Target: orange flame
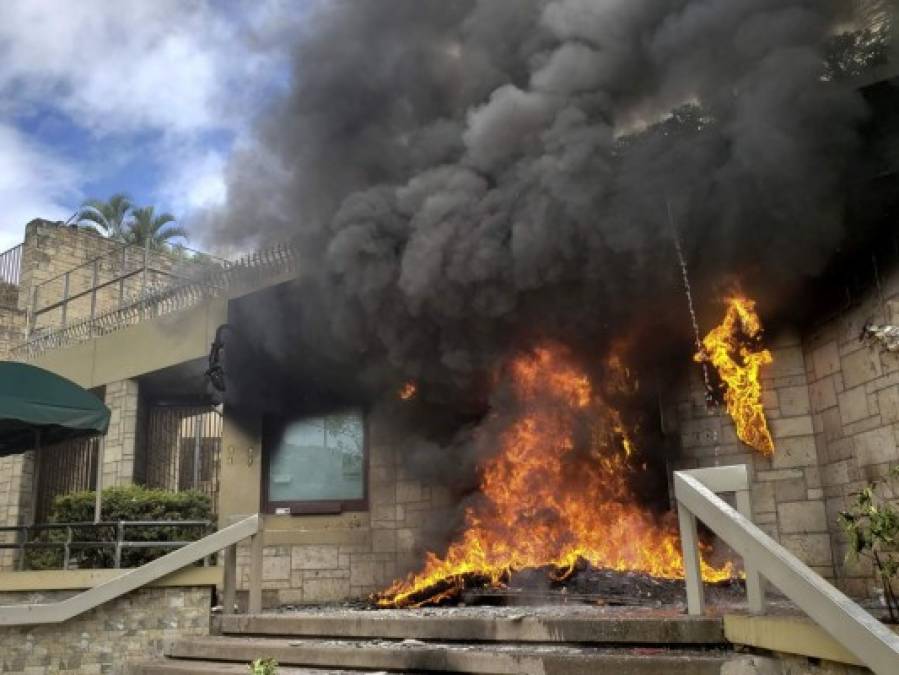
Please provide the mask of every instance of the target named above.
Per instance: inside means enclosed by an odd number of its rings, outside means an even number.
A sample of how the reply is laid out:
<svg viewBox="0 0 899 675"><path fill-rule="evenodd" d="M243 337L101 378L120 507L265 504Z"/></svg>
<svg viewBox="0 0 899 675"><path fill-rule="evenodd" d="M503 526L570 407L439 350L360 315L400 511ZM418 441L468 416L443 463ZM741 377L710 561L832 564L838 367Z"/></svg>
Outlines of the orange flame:
<svg viewBox="0 0 899 675"><path fill-rule="evenodd" d="M403 401L407 401L411 399L416 395L417 391L417 386L415 382L410 380L410 381L405 382L397 393L398 397Z"/></svg>
<svg viewBox="0 0 899 675"><path fill-rule="evenodd" d="M773 455L774 444L761 401L760 369L774 361L770 351L758 345L762 332L761 323L755 309L755 301L736 295L727 299L727 309L722 323L707 334L702 343L703 349L693 357L696 362L706 361L714 366L723 383L726 408L735 425L738 438L748 445L766 455Z"/></svg>
<svg viewBox="0 0 899 675"><path fill-rule="evenodd" d="M465 529L443 558L428 552L423 570L395 583L376 597L380 606L418 606L437 602L462 591L466 575L476 575L496 587L514 570L554 565L562 579L569 574L580 557L599 567L621 570L642 570L658 577L681 578L684 570L676 527L671 516L659 519L638 504L629 484L637 469L629 461L635 449L618 411L606 404L589 379L560 347L544 347L511 362L512 393L522 414L499 429L500 452L481 466L481 503L465 511ZM703 562L703 576L709 580L727 579L733 574L730 564L718 570Z"/></svg>

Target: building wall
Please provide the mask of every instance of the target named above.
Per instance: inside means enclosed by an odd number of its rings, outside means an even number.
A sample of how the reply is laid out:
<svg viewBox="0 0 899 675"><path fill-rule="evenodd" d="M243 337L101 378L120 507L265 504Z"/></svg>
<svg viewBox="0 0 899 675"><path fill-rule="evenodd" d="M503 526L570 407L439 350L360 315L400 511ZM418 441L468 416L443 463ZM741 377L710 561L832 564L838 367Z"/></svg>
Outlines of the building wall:
<svg viewBox="0 0 899 675"><path fill-rule="evenodd" d="M395 579L418 569L423 560L430 528L436 522L444 522L455 509L446 489L423 485L407 473L394 448L398 444L390 436L385 412L376 410L369 414L369 510L335 515L264 515L265 542L263 580L265 606L360 599L386 587ZM254 513L260 510L261 463L259 457L261 433L259 419L239 419L237 414L226 410L220 500L220 518L222 526L242 514ZM239 549L239 586L246 590L249 571L249 553L246 547Z"/></svg>
<svg viewBox="0 0 899 675"><path fill-rule="evenodd" d="M754 521L824 576L832 579L843 590L856 597L874 597L880 593L869 562L847 559L847 540L837 521L839 512L846 509L863 486L886 475L899 460L899 353L890 353L879 344L870 344L859 340L865 322L899 324L899 268L886 275L880 286L826 320L806 328L800 339L796 333L772 337L771 345L775 363L763 373L764 405L774 433L776 448L774 457L769 460L737 443L732 424L723 412L706 411L698 368L689 383L682 385L677 403L676 426L683 452L673 468L747 463L751 468ZM899 482L889 484L887 495L899 499Z"/></svg>
<svg viewBox="0 0 899 675"><path fill-rule="evenodd" d="M28 452L0 458L0 525L7 526L23 525L28 523L31 511L32 494L33 452ZM0 571L7 571L15 569L18 561L18 552L14 549L2 549L0 553ZM0 533L0 540L4 543L17 543L17 534L13 532Z"/></svg>
<svg viewBox="0 0 899 675"><path fill-rule="evenodd" d="M105 403L110 410L110 421L103 451L103 487L122 486L134 482L135 461L137 453L139 394L138 381L129 379L110 383L105 386Z"/></svg>
<svg viewBox="0 0 899 675"><path fill-rule="evenodd" d="M710 410L705 403L705 391L698 366L691 370L690 382L682 386L676 406L676 428L682 449L680 458L671 464L673 469L746 464L750 470L754 522L823 576L832 578L834 574L830 524L825 511L802 342L797 332L788 331L772 337L768 344L775 361L762 372L763 403L775 443L775 456L768 458L741 443L737 437L733 423L723 408Z"/></svg>
<svg viewBox="0 0 899 675"><path fill-rule="evenodd" d="M879 345L869 345L860 341L861 329L867 321L899 323L899 269L887 277L883 286L884 305L874 289L862 301L808 332L804 340L804 348L826 516L832 535L832 545L838 582L849 594L874 596L877 592L869 564L846 561L847 542L845 536L836 523L838 513L846 508L860 489L868 482L884 476L891 466L899 465L899 354L888 353ZM893 482L891 495L899 496L899 483Z"/></svg>
<svg viewBox="0 0 899 675"><path fill-rule="evenodd" d="M210 623L211 587L180 587L176 588L143 588L109 602L61 624L20 627L0 627L0 671L9 675L47 675L61 673L95 674L106 673L124 674L129 672L132 664L162 656L163 642L180 637L208 635ZM54 602L70 596L72 592L53 591L37 594L30 592L0 592L0 604L20 604L40 602Z"/></svg>
<svg viewBox="0 0 899 675"><path fill-rule="evenodd" d="M24 338L25 322L25 313L17 309L0 305L0 360L7 360L12 349L22 342Z"/></svg>

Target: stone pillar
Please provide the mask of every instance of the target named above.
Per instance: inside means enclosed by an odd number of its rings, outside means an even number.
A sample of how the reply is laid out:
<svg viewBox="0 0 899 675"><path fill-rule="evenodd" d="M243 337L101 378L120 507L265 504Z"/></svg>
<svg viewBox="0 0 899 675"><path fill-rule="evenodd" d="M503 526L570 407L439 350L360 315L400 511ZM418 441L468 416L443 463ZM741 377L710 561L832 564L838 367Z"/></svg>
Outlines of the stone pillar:
<svg viewBox="0 0 899 675"><path fill-rule="evenodd" d="M9 526L27 524L30 515L32 492L33 452L29 452L0 458L0 525ZM15 569L18 556L17 550L3 549L0 553L0 571L10 571ZM16 541L16 533L3 533L0 537L4 543L12 543Z"/></svg>
<svg viewBox="0 0 899 675"><path fill-rule="evenodd" d="M111 411L109 429L105 439L105 447L103 455L103 487L121 486L130 484L134 482L139 398L139 384L137 380L128 379L107 384L105 390L105 403Z"/></svg>

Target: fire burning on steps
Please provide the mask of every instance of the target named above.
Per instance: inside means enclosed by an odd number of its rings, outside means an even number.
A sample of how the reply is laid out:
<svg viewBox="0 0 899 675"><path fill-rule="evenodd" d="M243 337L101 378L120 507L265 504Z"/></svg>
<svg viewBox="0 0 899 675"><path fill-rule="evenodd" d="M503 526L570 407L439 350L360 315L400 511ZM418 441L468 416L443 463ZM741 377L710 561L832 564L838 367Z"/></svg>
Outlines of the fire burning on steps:
<svg viewBox="0 0 899 675"><path fill-rule="evenodd" d="M693 356L696 362L709 362L716 370L720 378L726 408L735 425L738 439L765 455L773 455L774 444L761 401L762 388L760 378L761 367L773 363L771 352L761 346L762 327L752 299L736 294L726 300L727 308L722 323L709 332L702 341L702 350Z"/></svg>
<svg viewBox="0 0 899 675"><path fill-rule="evenodd" d="M631 385L618 359L608 359L603 386L596 386L562 346L548 345L513 359L504 373L510 380L510 392L517 414L507 419L494 419L500 451L482 465L480 491L484 500L466 510L464 530L442 558L429 552L422 571L397 582L374 598L380 606L421 606L456 597L470 584L500 587L514 571L547 567L555 579L565 578L582 560L598 568L642 571L661 578L682 578L683 566L675 521L669 517L656 517L639 503L632 489L634 475L642 469L634 443L620 413L606 401ZM729 578L733 573L730 563L718 569L703 562L703 577L711 581Z"/></svg>

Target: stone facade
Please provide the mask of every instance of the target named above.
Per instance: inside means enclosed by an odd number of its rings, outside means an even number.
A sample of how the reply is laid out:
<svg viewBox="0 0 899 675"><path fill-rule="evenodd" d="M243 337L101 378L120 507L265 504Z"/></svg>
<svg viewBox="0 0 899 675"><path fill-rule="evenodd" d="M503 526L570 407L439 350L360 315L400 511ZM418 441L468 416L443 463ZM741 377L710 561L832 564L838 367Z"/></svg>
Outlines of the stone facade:
<svg viewBox="0 0 899 675"><path fill-rule="evenodd" d="M92 230L37 219L30 222L26 227L22 259L18 308L23 311L36 309L32 328L37 331L57 329L81 320L113 310L138 298L143 291L168 286L182 278L200 275L206 268L187 259L156 251L145 252L141 247L125 246ZM54 307L65 298L70 298L64 307ZM95 293L87 292L94 287L99 288Z"/></svg>
<svg viewBox="0 0 899 675"><path fill-rule="evenodd" d="M830 524L825 513L814 427L802 341L796 332L783 332L768 343L775 361L763 373L763 403L776 446L775 456L768 458L741 443L737 437L734 426L724 409L708 409L705 400L705 392L698 369L693 369L690 384L681 388L685 395L677 402L677 426L681 447L681 458L671 465L675 469L744 464L749 466L752 485L753 518L755 523L825 577L832 578L834 574Z"/></svg>
<svg viewBox="0 0 899 675"><path fill-rule="evenodd" d="M446 523L458 509L447 488L425 485L411 476L393 448L398 444L387 435L385 414L375 411L369 415L369 510L338 515L266 516L263 582L265 606L324 602L363 598L386 587L394 580L420 568L429 543L434 541L432 529L436 523ZM244 547L238 551L239 588L248 588L249 566L249 551ZM235 470L241 463L226 460L222 471ZM223 506L227 510L230 495L222 492Z"/></svg>
<svg viewBox="0 0 899 675"><path fill-rule="evenodd" d="M173 588L143 588L109 602L61 624L20 627L0 627L0 671L9 675L92 674L109 673L120 675L130 672L132 664L161 656L164 641L179 637L208 635L210 626L211 587L177 587ZM62 591L37 594L24 592L0 594L0 604L55 602L71 595Z"/></svg>
<svg viewBox="0 0 899 675"><path fill-rule="evenodd" d="M103 487L128 485L134 481L135 460L137 455L139 402L139 383L135 380L123 380L105 385L105 402L111 413L109 427L105 440L105 446L103 454Z"/></svg>
<svg viewBox="0 0 899 675"><path fill-rule="evenodd" d="M770 344L775 362L763 373L764 404L777 446L773 459L768 459L740 444L724 411L707 411L703 398L704 393L698 372L682 387L677 406L677 431L682 449L676 468L746 463L751 467L754 521L824 576L855 597L872 597L880 594L869 562L847 560L847 541L836 519L865 484L884 476L899 460L899 354L887 352L882 345L865 343L859 338L866 322L899 324L899 269L885 277L880 293L873 288L867 296L831 319L807 329L800 339L797 332L773 337ZM899 497L899 483L888 485L888 497Z"/></svg>
<svg viewBox="0 0 899 675"><path fill-rule="evenodd" d="M847 545L845 536L836 523L838 513L846 508L853 497L866 483L884 476L892 466L899 464L897 442L899 431L899 354L891 354L877 345L864 344L859 338L862 328L867 321L899 323L899 270L888 278L884 288L884 305L874 291L864 301L810 332L804 345L826 518L831 527L833 553L839 585L852 595L873 595L877 593L870 566L864 562L853 562L846 559ZM892 496L899 496L899 483L892 483Z"/></svg>
<svg viewBox="0 0 899 675"><path fill-rule="evenodd" d="M0 525L14 526L27 524L30 516L32 496L33 452L0 458ZM19 553L13 549L2 549L0 553L0 572L15 569ZM17 533L8 532L0 534L0 539L5 543L17 543Z"/></svg>
<svg viewBox="0 0 899 675"><path fill-rule="evenodd" d="M6 307L0 304L0 360L4 360L8 358L12 348L21 343L24 338L25 324L25 312L13 307Z"/></svg>

